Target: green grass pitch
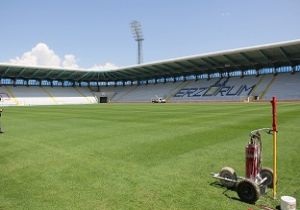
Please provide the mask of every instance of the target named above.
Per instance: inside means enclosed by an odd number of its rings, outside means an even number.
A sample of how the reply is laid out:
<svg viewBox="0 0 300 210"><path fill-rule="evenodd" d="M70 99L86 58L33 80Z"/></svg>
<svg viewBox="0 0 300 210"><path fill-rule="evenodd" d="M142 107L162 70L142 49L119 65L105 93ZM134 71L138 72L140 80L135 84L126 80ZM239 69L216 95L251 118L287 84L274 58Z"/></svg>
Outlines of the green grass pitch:
<svg viewBox="0 0 300 210"><path fill-rule="evenodd" d="M244 176L244 148L249 139L248 135L251 130L264 127L271 127L271 105L267 103L233 103L211 104L119 104L27 107L6 107L1 120L5 133L0 135L0 209L152 209L259 209L257 205L267 205L274 208L280 201L271 199L271 190L254 205L247 204L239 201L236 193L214 184L215 180L210 176L210 172L217 172L224 166L232 166L240 176ZM290 195L300 200L300 103L279 103L278 108L279 131L278 136L278 198L282 195ZM272 136L265 134L263 138L263 165L272 167Z"/></svg>

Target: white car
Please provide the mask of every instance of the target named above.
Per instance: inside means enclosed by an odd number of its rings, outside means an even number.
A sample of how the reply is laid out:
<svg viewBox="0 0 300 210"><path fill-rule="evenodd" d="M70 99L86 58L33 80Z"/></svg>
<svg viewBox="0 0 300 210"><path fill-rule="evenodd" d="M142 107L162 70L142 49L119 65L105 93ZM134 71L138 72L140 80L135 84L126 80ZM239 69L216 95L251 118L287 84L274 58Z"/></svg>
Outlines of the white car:
<svg viewBox="0 0 300 210"><path fill-rule="evenodd" d="M155 98L151 100L153 104L154 103L166 103L166 100L161 98Z"/></svg>

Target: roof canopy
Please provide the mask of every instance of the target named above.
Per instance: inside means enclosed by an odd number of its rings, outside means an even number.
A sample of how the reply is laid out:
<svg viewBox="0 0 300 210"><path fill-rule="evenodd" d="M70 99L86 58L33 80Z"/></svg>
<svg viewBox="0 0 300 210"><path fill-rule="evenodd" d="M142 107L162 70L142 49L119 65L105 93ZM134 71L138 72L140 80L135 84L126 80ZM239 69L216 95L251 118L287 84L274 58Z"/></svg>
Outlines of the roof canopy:
<svg viewBox="0 0 300 210"><path fill-rule="evenodd" d="M0 64L0 78L6 78L40 79L61 80L88 81L99 81L140 80L185 75L221 72L229 72L239 70L257 69L284 66L293 66L300 65L300 40L294 40L292 41L283 42L244 48L215 52L166 60L119 68L114 70L100 71L87 70L44 67L34 67L6 64Z"/></svg>

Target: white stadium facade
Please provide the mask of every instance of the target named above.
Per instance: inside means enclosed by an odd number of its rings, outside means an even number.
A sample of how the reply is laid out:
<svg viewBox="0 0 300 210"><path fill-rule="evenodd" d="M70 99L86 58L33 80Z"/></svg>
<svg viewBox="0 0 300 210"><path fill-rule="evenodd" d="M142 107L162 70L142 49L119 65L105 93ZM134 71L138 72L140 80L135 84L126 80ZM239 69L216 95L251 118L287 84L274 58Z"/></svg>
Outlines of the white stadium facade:
<svg viewBox="0 0 300 210"><path fill-rule="evenodd" d="M0 64L0 89L1 105L8 106L52 105L65 104L91 104L103 102L151 102L151 99L156 97L163 98L170 102L230 101L269 100L273 96L277 96L279 101L292 100L300 100L300 40L289 41L238 49L222 51L179 58L148 63L104 71L91 71L79 69L71 69L44 67L34 67L6 64Z"/></svg>

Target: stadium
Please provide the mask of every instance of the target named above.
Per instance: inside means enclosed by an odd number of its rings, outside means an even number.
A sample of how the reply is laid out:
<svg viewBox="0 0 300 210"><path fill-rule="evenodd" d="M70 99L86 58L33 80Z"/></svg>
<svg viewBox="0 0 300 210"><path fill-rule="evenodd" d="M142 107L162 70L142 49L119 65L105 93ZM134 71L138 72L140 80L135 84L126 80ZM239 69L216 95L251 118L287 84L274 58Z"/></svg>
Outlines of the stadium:
<svg viewBox="0 0 300 210"><path fill-rule="evenodd" d="M299 1L282 2L256 1L239 3L235 1L180 2L170 1L92 1L61 2L29 0L25 2L2 1L0 44L0 68L0 210L30 209L135 209L176 210L186 209L255 210L296 209L296 202L285 204L291 208L284 208L283 202L285 197L300 201L300 158L299 154L300 94L300 30L296 26L299 15ZM143 62L141 25L137 19L145 24L146 46L146 62ZM138 54L138 64L131 64L136 50L133 41L137 42ZM130 36L128 24L130 20L134 40ZM34 46L30 51L22 51Z"/></svg>
<svg viewBox="0 0 300 210"><path fill-rule="evenodd" d="M209 173L227 164L235 165L238 173L243 174L242 151L248 130L271 125L269 100L276 95L279 101L280 132L279 151L279 195L290 194L299 198L299 180L294 178L300 175L296 169L300 159L295 148L299 148L298 135L300 88L300 41L296 40L246 48L211 53L126 67L114 70L101 72L1 64L0 68L1 80L1 106L6 107L1 122L5 133L1 135L1 207L5 209L39 209L43 208L100 209L167 209L240 209L254 206L238 201L236 193L214 186ZM261 204L272 206L278 205L278 200L274 201L269 194L258 201L255 207ZM168 103L159 105L151 104L151 97L164 97ZM266 153L271 154L271 141L264 141ZM266 155L264 161L271 166L271 158ZM109 103L101 105L97 103Z"/></svg>

